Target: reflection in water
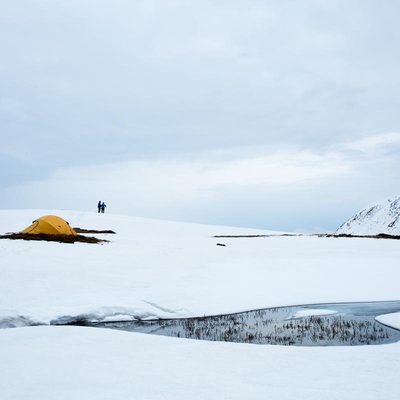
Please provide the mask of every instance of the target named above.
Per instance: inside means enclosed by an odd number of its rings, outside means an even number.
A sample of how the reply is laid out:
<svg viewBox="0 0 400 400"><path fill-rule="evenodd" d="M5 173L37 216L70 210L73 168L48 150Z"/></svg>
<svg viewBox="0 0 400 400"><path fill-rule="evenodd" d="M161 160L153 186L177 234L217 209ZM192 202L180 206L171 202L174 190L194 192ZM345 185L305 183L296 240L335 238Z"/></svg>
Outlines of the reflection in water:
<svg viewBox="0 0 400 400"><path fill-rule="evenodd" d="M238 342L245 343L308 346L334 346L383 344L396 342L400 340L400 331L384 325L376 321L375 316L400 311L400 301L390 302L325 304L302 306L272 308L225 315L195 318L147 321L109 322L86 322L85 325L161 335L204 340Z"/></svg>

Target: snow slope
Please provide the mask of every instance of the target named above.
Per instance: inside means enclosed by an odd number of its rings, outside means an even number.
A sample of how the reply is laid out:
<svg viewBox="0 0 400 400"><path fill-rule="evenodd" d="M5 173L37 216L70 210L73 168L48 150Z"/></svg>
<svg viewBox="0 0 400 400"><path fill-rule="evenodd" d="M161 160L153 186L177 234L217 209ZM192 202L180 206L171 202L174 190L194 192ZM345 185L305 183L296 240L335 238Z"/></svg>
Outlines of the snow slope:
<svg viewBox="0 0 400 400"><path fill-rule="evenodd" d="M101 245L81 243L71 244L44 242L0 240L0 319L4 326L24 325L24 319L47 323L60 317L88 314L98 318L111 318L117 314L127 318L174 317L217 314L273 306L349 301L400 300L399 240L354 239L307 236L275 236L275 232L159 221L113 215L60 210L2 210L0 214L0 234L22 230L38 217L47 214L56 214L68 220L71 226L97 230L108 229L116 231L116 235L96 235L111 241ZM33 400L68 399L80 400L125 398L146 399L319 399L399 399L400 343L376 346L316 348L271 346L199 341L93 328L42 326L0 330L0 397L8 400L27 399ZM400 313L380 317L384 323L398 327ZM213 235L246 235L250 234L274 235L265 237L214 238Z"/></svg>
<svg viewBox="0 0 400 400"><path fill-rule="evenodd" d="M0 320L22 317L45 323L60 317L88 314L104 317L118 313L140 318L202 316L276 306L333 302L389 300L400 300L398 261L400 257L400 242L390 240L325 238L305 236L282 236L247 238L213 238L214 235L267 234L271 232L150 220L105 214L58 211L0 211L0 232L19 231L40 215L54 213L66 219L71 226L89 229L112 229L116 235L97 235L111 241L102 245L81 243L69 244L46 242L0 240L1 279L0 284ZM222 242L226 247L216 246Z"/></svg>
<svg viewBox="0 0 400 400"><path fill-rule="evenodd" d="M400 396L400 387L398 379L400 368L400 345L314 348L252 345L188 340L92 328L64 327L34 327L0 330L0 391L2 399L11 400L108 400L115 399L160 400L176 399L183 400L225 399L234 400L291 400L295 399L308 400L398 400Z"/></svg>
<svg viewBox="0 0 400 400"><path fill-rule="evenodd" d="M383 204L379 204L369 208L367 208L359 212L339 227L335 233L338 234L366 235L374 235L382 233L394 235L400 235L400 197L398 197L393 200L389 200Z"/></svg>

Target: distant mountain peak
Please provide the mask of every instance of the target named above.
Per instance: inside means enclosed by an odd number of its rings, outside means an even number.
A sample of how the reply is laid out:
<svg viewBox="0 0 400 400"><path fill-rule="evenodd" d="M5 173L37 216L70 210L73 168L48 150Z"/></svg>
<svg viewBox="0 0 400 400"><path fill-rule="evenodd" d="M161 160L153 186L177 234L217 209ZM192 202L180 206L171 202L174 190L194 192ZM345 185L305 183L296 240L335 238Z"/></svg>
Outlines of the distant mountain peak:
<svg viewBox="0 0 400 400"><path fill-rule="evenodd" d="M383 203L362 210L349 219L336 230L335 234L367 235L376 235L380 233L395 235L400 235L400 197L397 197L393 200L390 199Z"/></svg>

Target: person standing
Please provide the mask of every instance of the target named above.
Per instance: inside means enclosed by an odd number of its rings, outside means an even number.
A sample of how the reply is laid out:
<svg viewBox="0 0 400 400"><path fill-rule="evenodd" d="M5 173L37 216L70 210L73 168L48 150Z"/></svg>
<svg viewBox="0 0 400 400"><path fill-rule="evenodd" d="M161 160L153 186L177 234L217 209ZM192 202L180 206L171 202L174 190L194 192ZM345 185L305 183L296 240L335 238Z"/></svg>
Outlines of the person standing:
<svg viewBox="0 0 400 400"><path fill-rule="evenodd" d="M102 201L101 208L101 213L104 213L105 212L106 204L103 202Z"/></svg>
<svg viewBox="0 0 400 400"><path fill-rule="evenodd" d="M98 203L98 213L102 212L101 211L102 206L102 202L100 200Z"/></svg>

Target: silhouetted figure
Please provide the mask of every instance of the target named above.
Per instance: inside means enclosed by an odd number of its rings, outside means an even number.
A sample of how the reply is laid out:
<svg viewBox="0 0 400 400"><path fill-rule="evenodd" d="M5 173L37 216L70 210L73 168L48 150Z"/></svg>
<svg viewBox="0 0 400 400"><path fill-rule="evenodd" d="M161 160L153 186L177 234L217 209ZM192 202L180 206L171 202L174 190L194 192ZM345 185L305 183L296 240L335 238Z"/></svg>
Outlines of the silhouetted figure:
<svg viewBox="0 0 400 400"><path fill-rule="evenodd" d="M103 202L102 201L101 208L101 213L104 213L105 212L106 204Z"/></svg>
<svg viewBox="0 0 400 400"><path fill-rule="evenodd" d="M102 212L101 211L102 206L102 202L100 200L98 203L98 213Z"/></svg>

